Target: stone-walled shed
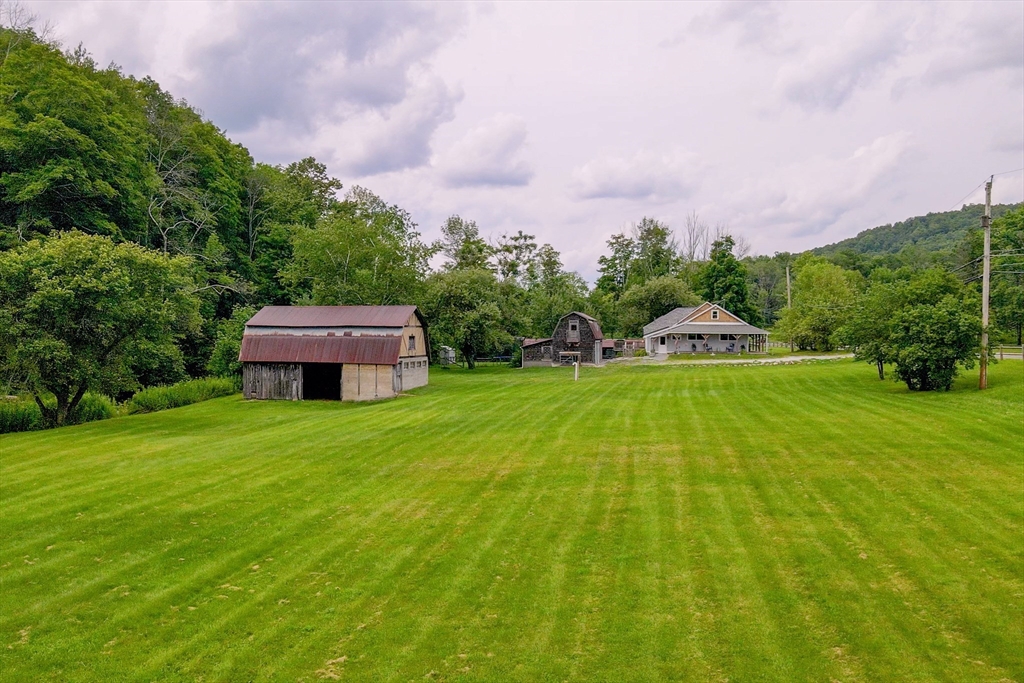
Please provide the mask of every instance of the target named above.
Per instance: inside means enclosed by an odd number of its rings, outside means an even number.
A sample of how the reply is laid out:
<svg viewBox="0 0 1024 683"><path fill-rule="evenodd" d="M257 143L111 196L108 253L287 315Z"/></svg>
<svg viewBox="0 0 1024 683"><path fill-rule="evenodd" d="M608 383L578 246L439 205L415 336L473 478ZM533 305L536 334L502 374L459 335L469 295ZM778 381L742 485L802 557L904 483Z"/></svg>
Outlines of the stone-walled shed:
<svg viewBox="0 0 1024 683"><path fill-rule="evenodd" d="M319 399L357 401L392 397L403 391L427 384L429 351L426 324L416 306L267 306L246 323L239 358L243 365L243 395L249 399Z"/></svg>
<svg viewBox="0 0 1024 683"><path fill-rule="evenodd" d="M580 312L572 312L562 317L556 325L552 337L541 339L524 339L522 346L522 367L548 366L562 364L571 364L577 361L583 364L598 365L602 364L602 342L604 338L600 326L595 318Z"/></svg>

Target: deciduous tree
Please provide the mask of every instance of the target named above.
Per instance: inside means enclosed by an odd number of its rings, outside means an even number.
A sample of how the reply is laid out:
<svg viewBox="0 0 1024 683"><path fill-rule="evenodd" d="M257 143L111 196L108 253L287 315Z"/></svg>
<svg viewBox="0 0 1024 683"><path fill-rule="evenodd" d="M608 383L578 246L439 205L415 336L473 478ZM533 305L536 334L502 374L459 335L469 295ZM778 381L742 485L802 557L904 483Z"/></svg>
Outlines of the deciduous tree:
<svg viewBox="0 0 1024 683"><path fill-rule="evenodd" d="M62 425L89 389L112 394L138 386L139 367L152 363L154 357L173 358L180 366L182 357L174 342L199 326L199 315L190 260L169 257L130 243L115 244L111 239L72 231L44 240L36 239L0 255L0 356L7 375L16 378L17 384L32 393L48 423ZM43 399L48 392L56 398L55 408Z"/></svg>

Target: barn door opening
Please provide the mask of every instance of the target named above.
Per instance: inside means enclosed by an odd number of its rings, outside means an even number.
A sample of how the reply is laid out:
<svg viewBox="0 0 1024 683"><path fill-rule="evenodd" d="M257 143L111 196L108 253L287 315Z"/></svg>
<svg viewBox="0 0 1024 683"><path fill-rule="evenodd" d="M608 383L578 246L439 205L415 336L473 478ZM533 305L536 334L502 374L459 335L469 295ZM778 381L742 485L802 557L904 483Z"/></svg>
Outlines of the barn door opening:
<svg viewBox="0 0 1024 683"><path fill-rule="evenodd" d="M341 364L309 363L302 366L303 374L303 399L310 400L341 400L340 386L341 376Z"/></svg>

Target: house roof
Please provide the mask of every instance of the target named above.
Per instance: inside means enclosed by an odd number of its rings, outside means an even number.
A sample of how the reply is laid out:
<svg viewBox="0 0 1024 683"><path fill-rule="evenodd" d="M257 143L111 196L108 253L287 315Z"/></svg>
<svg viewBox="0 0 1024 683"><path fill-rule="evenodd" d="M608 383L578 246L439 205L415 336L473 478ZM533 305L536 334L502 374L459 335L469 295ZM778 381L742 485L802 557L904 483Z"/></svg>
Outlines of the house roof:
<svg viewBox="0 0 1024 683"><path fill-rule="evenodd" d="M394 365L399 362L402 338L394 335L382 336L371 335L355 336L292 335L260 334L243 336L239 358L243 362L288 363L329 363Z"/></svg>
<svg viewBox="0 0 1024 683"><path fill-rule="evenodd" d="M658 335L687 333L704 334L769 334L768 332L747 323L707 322L689 323L683 322L659 332Z"/></svg>
<svg viewBox="0 0 1024 683"><path fill-rule="evenodd" d="M553 338L524 338L521 346L523 347L530 346L538 344L551 342Z"/></svg>
<svg viewBox="0 0 1024 683"><path fill-rule="evenodd" d="M657 318L643 327L644 335L649 335L677 324L691 315L700 307L679 307Z"/></svg>
<svg viewBox="0 0 1024 683"><path fill-rule="evenodd" d="M247 326L262 327L394 327L403 328L413 314L418 312L416 306L410 305L400 306L265 306L247 322Z"/></svg>
<svg viewBox="0 0 1024 683"><path fill-rule="evenodd" d="M603 340L603 333L597 320L593 317L577 311L573 311L559 319L559 323L565 318L571 315L579 316L587 321L595 340Z"/></svg>

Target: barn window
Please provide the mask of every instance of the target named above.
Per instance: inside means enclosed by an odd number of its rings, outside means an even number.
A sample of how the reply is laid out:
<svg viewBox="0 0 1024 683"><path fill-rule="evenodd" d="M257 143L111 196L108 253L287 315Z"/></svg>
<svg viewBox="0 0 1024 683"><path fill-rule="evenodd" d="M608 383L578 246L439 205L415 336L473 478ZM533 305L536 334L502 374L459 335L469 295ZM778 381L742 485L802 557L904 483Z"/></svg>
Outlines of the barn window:
<svg viewBox="0 0 1024 683"><path fill-rule="evenodd" d="M571 323L570 324L570 331L574 332L578 331L578 324L574 322L573 322Z"/></svg>
<svg viewBox="0 0 1024 683"><path fill-rule="evenodd" d="M711 311L711 316L713 320L715 320L719 319L719 311L716 309Z"/></svg>
<svg viewBox="0 0 1024 683"><path fill-rule="evenodd" d="M413 351L416 349L416 339L415 335L409 335L408 340L408 350Z"/></svg>

